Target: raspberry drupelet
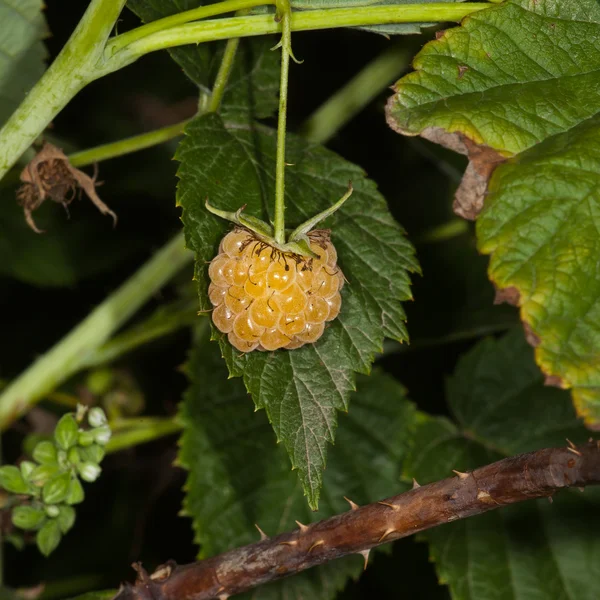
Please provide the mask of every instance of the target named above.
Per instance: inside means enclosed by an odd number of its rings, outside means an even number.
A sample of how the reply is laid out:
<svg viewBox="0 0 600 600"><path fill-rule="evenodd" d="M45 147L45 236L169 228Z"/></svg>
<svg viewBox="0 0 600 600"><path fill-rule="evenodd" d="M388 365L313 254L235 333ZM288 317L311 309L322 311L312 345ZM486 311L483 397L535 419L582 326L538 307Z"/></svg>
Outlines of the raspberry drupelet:
<svg viewBox="0 0 600 600"><path fill-rule="evenodd" d="M345 279L337 264L337 253L330 240L328 230L315 230L308 234L310 248L319 258L306 258L297 254L283 252L256 238L252 232L242 227L236 227L222 239L218 254L209 265L209 298L214 307L212 318L215 325L221 332L226 333L231 344L240 351L247 352L255 350L270 351L282 348L294 349L317 341L323 334L326 322L336 318L341 308L341 290Z"/></svg>

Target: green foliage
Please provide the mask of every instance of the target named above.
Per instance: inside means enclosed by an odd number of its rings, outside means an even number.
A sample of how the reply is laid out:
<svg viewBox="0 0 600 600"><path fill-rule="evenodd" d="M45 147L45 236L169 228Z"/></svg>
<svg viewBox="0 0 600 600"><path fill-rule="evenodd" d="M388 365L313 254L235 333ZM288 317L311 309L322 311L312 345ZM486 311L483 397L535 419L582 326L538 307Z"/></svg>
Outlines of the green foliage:
<svg viewBox="0 0 600 600"><path fill-rule="evenodd" d="M37 531L36 542L41 553L46 557L55 550L64 534L68 532L74 524L76 515L72 505L84 501L84 490L77 476L89 482L95 481L101 472L98 464L104 456L103 446L110 440L110 432L104 412L98 407L91 409L88 414L88 429L83 428L87 409L80 405L76 413L67 413L61 417L54 430L53 441L43 440L37 443L31 454L37 464L30 461L21 461L20 468L10 465L0 467L0 487L11 493L29 497L25 504L17 505L12 511L12 524L21 529ZM80 445L81 435L89 432L96 443Z"/></svg>
<svg viewBox="0 0 600 600"><path fill-rule="evenodd" d="M46 50L41 41L47 33L45 22L42 14L43 0L0 0L0 126L8 118L43 72L45 67L44 62L47 56Z"/></svg>
<svg viewBox="0 0 600 600"><path fill-rule="evenodd" d="M408 272L418 270L412 247L404 237L402 229L389 215L385 201L361 170L321 147L309 144L294 136L289 136L287 158L295 166L288 171L287 214L290 225L297 224L343 195L349 180L354 184L354 196L323 226L332 228L332 240L338 252L338 262L348 281L342 292L343 303L342 312L317 343L294 351L256 352L241 356L219 335L219 341L231 375L242 377L258 408L265 408L278 438L288 449L293 467L297 468L311 507L317 507L328 443L334 442L337 410L347 410L350 394L354 387L354 372L367 373L376 353L381 352L384 335L402 342L407 340L404 311L398 301L410 299ZM253 130L223 123L219 116L210 114L198 118L186 128L186 136L176 156L180 160L178 202L182 207L187 243L196 253L196 267L201 309L209 310L207 264L215 255L219 242L228 226L204 209L204 198L209 197L212 205L232 212L245 203L247 214L265 218L265 208L274 197L275 131L261 126ZM214 165L210 170L204 168L207 163Z"/></svg>
<svg viewBox="0 0 600 600"><path fill-rule="evenodd" d="M598 94L600 59L600 6L593 0L556 2L552 0L511 0L469 17L461 28L449 30L440 39L427 45L414 60L415 72L402 79L396 86L398 92L388 107L392 126L409 135L420 134L466 152L461 136L513 158L496 169L487 190L484 208L478 220L477 232L480 251L492 255L489 273L496 287L516 290L522 318L531 331L538 364L549 377L563 387L573 388L574 405L591 426L600 422L599 333L596 323L600 312L600 285L595 258L600 248L597 220L600 147L598 143L600 100ZM476 211L484 196L472 186L464 192L477 197L465 211ZM474 169L484 169L488 156L474 160Z"/></svg>
<svg viewBox="0 0 600 600"><path fill-rule="evenodd" d="M435 560L440 580L450 586L453 600L476 600L550 598L571 598L575 600L590 600L597 595L598 561L600 528L594 516L600 508L600 495L596 489L590 487L583 493L571 490L557 494L552 505L546 500L516 505L429 531L422 537L430 543L431 556ZM543 386L543 378L533 361L533 352L517 329L497 341L486 338L460 360L454 375L448 383L448 402L457 424L444 419L427 418L417 430L411 455L406 461L406 475L416 477L421 484L447 477L452 469L465 471L511 455L544 447L563 446L567 437L576 443L583 443L588 435L577 419L565 392Z"/></svg>
<svg viewBox="0 0 600 600"><path fill-rule="evenodd" d="M240 380L227 380L227 371L215 344L208 344L208 335L201 335L195 344L185 370L191 382L181 407L179 417L184 429L178 462L189 471L183 512L192 518L201 558L259 540L256 523L270 536L297 527L295 520L307 523L350 509L343 495L359 503L367 503L403 487L399 482L403 459L417 413L401 386L391 378L376 370L370 378L360 377L350 412L341 419L336 446L329 452L328 467L324 475L325 494L317 514L308 509L296 476L291 470L285 450L277 444L264 413L254 414L252 403ZM251 598L333 598L350 577L356 578L362 570L362 557L356 556L323 566L298 576L257 590L251 594Z"/></svg>
<svg viewBox="0 0 600 600"><path fill-rule="evenodd" d="M255 524L271 536L349 509L344 496L362 505L407 489L413 475L422 485L514 454L588 438L564 390L543 386L543 380L573 388L577 409L593 425L600 422L598 227L600 6L595 0L507 0L469 17L425 46L414 61L416 71L400 81L388 108L388 121L397 131L434 140L470 156L471 162L458 194L461 214L477 217L477 247L469 225L448 218L453 171L461 166L448 152L384 133L381 106L376 103L330 142L345 158L288 132L286 206L290 229L333 204L353 181L354 194L339 212L327 219L345 277L342 312L317 343L292 351L237 353L215 329L210 343L208 312L207 266L228 226L204 209L207 197L217 209L233 211L246 204L246 215L272 220L277 132L271 127L278 104L280 52L270 52L278 37L242 40L218 112L206 114L226 41L171 49L188 87L172 90L166 69L142 68L139 81L115 74L103 94L80 95L78 108L55 121L56 135L67 149L105 141L188 117L199 106L177 153L180 181L177 195L188 246L196 253L195 284L182 279L186 303L172 300L180 291L165 290L135 325L98 348L81 337L79 370L103 368L55 380L65 384L5 438L5 459L23 455L19 434L25 430L33 459L0 467L4 538L18 548L34 540L45 557L61 546L41 567L25 565L27 581L48 580L47 600L115 584L127 563L139 559L149 569L171 558L190 562L197 551L182 520L173 526L181 481L172 470L173 440L139 454L131 447L182 429L177 463L187 470L182 514L190 518L200 559L260 539ZM422 533L444 587L420 585L426 562L403 554L415 549L405 541L363 575L363 556L352 556L254 590L245 597L277 600L451 595L452 600L591 600L597 597L600 493L590 489L558 493L553 504L537 501L509 507ZM121 213L117 231L73 214L71 222L50 202L40 210L41 236L28 231L14 196L15 169L0 192L0 299L10 342L0 358L2 385L36 354L43 352L105 292L123 281L119 263L141 248L148 249L177 221L169 172L144 156L124 160L122 169L101 168L109 205L118 188L131 211ZM294 35L294 47L305 66L292 65L288 128L302 132L301 122L351 70L343 66L368 60L386 41L354 30L338 34ZM42 25L39 0L0 0L0 124L43 70ZM202 5L202 0L130 0L128 6L146 22ZM494 306L494 286L518 304L537 359L519 327L501 338L481 341L454 363L470 341L507 328L518 319L514 308ZM104 406L118 435L113 441L105 413L97 408L62 416L51 438L44 427L74 394ZM412 4L411 0L291 0L296 11L357 5ZM178 371L190 338L184 331L151 352L125 353L178 328L191 326L192 342L184 378ZM404 302L412 298L408 274L421 271L398 218L418 245L425 276L415 287L416 302L406 308L413 347L409 347ZM85 494L82 482L97 481L105 454L127 448L104 473L98 494ZM119 311L135 297L98 312L97 329L114 331ZM418 33L427 23L363 27L377 33ZM35 285L34 314L18 305ZM76 600L109 600L114 590L83 595ZM15 599L29 593L0 586L0 596ZM134 291L147 300L153 272ZM147 203L148 195L158 197L169 213ZM382 351L385 337L391 340L376 370L371 365ZM345 91L340 106L351 107L357 99ZM128 110L135 114L127 130L119 124ZM406 399L405 380L422 412ZM177 421L152 412L173 412L179 400ZM454 368L443 399L441 379ZM54 18L65 39L73 30ZM401 56L415 46L398 41ZM68 294L42 288L69 286ZM30 396L14 394L18 407ZM275 11L267 6L253 9L256 14ZM73 508L86 499L85 512ZM52 349L37 364L46 365Z"/></svg>

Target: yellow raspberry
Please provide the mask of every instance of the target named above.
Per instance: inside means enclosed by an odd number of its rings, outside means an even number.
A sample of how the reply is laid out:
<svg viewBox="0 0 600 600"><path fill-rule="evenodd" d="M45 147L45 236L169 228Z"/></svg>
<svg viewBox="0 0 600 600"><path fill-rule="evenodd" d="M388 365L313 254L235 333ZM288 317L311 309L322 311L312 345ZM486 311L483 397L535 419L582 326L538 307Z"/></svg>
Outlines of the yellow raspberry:
<svg viewBox="0 0 600 600"><path fill-rule="evenodd" d="M209 268L209 298L214 307L212 314L214 324L221 332L226 333L231 344L242 353L254 350L270 351L282 348L291 350L317 341L324 332L326 322L336 318L341 308L341 290L345 279L337 264L337 254L326 231L316 230L308 234L311 250L319 257L310 259L291 253L285 253L257 239L252 232L237 226L223 238L219 247L219 253L211 262Z"/></svg>

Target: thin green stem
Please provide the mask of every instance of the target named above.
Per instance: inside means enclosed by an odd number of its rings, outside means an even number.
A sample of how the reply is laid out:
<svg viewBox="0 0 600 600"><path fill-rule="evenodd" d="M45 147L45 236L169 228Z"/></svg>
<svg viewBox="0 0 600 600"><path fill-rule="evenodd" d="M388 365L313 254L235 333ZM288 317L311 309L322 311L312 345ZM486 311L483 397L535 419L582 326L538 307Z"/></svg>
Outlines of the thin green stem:
<svg viewBox="0 0 600 600"><path fill-rule="evenodd" d="M338 131L375 98L401 74L408 67L410 55L406 49L398 45L393 45L373 60L354 77L334 94L309 117L301 129L301 133L310 141L321 144L332 138Z"/></svg>
<svg viewBox="0 0 600 600"><path fill-rule="evenodd" d="M406 4L383 6L367 6L348 8L299 11L291 13L291 31L301 31L395 23L460 21L467 15L492 6L487 3L450 3ZM135 41L124 47L114 47L112 42L108 43L106 53L111 70L116 70L133 62L142 56L153 51L184 45L231 38L257 36L281 32L281 24L274 21L271 14L264 14L219 19L189 23L157 32Z"/></svg>
<svg viewBox="0 0 600 600"><path fill-rule="evenodd" d="M48 124L81 89L101 73L97 64L103 60L106 42L123 7L127 0L92 0L82 19L61 52L39 81L29 92L21 104L0 130L0 180L31 145Z"/></svg>
<svg viewBox="0 0 600 600"><path fill-rule="evenodd" d="M118 36L111 41L111 51L116 52L135 41L142 39L147 36L176 26L218 15L229 13L234 13L238 11L271 4L275 4L275 0L225 0L172 15L168 17L154 21L125 33Z"/></svg>
<svg viewBox="0 0 600 600"><path fill-rule="evenodd" d="M72 165L76 167L84 166L105 160L118 157L154 146L165 142L181 135L190 118L181 122L148 132L74 153L69 156L69 160Z"/></svg>
<svg viewBox="0 0 600 600"><path fill-rule="evenodd" d="M91 353L81 365L80 369L86 369L103 365L113 362L129 352L137 348L192 324L198 319L197 307L193 308L182 308L169 314L164 314L163 318L157 319L155 315L110 340Z"/></svg>
<svg viewBox="0 0 600 600"><path fill-rule="evenodd" d="M214 85L208 110L210 112L217 112L219 108L227 86L231 72L233 68L237 51L239 44L239 38L233 38L228 40L226 46Z"/></svg>
<svg viewBox="0 0 600 600"><path fill-rule="evenodd" d="M192 260L193 254L185 249L183 234L178 234L121 286L107 298L67 335L45 354L37 360L6 388L0 396L0 430L4 430L42 398L79 370L86 361L128 318L174 275Z"/></svg>
<svg viewBox="0 0 600 600"><path fill-rule="evenodd" d="M111 453L155 440L162 437L181 431L182 427L174 418L169 418L144 420L139 423L135 423L140 419L131 418L126 420L130 423L129 428L123 427L128 423L120 423L119 427L106 446L107 453Z"/></svg>
<svg viewBox="0 0 600 600"><path fill-rule="evenodd" d="M281 53L280 89L278 119L275 186L274 237L276 243L285 244L285 172L286 164L285 160L286 138L287 108L289 69L291 46L291 29L290 24L291 10L288 2L281 12L282 26Z"/></svg>

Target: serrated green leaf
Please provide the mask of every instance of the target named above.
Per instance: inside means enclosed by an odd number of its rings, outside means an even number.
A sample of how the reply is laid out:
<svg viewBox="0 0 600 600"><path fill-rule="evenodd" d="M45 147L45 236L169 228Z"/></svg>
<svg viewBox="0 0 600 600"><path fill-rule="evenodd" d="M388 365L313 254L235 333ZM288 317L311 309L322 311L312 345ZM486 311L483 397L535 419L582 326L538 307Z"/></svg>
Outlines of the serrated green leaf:
<svg viewBox="0 0 600 600"><path fill-rule="evenodd" d="M413 405L405 397L403 388L391 378L377 371L370 377L362 377L349 414L341 419L336 447L331 450L324 483L325 493L318 514L309 510L303 498L302 491L283 448L275 444L275 438L264 414L256 414L240 380L227 380L227 371L214 344L209 344L206 335L196 342L186 369L191 385L181 406L180 420L184 427L178 462L189 471L183 513L191 517L203 557L259 540L256 523L269 535L296 528L295 520L308 523L349 509L343 495L359 503L367 503L404 487L399 481L403 457L416 413ZM308 598L319 600L333 598L349 577L357 577L362 569L362 557L347 558L280 582L257 589L250 596L257 599Z"/></svg>
<svg viewBox="0 0 600 600"><path fill-rule="evenodd" d="M41 553L45 556L49 556L56 548L59 544L62 536L60 530L59 524L57 519L50 519L45 524L38 532L36 536L36 543Z"/></svg>
<svg viewBox="0 0 600 600"><path fill-rule="evenodd" d="M68 532L72 527L75 521L76 515L76 511L70 506L66 505L62 505L58 507L59 509L59 513L57 518L61 532L64 534Z"/></svg>
<svg viewBox="0 0 600 600"><path fill-rule="evenodd" d="M55 444L50 441L40 441L35 447L32 454L33 458L39 463L45 465L58 465L57 454L57 450Z"/></svg>
<svg viewBox="0 0 600 600"><path fill-rule="evenodd" d="M427 45L414 61L416 71L399 81L387 111L391 126L408 135L420 134L471 155L472 161L457 197L460 213L474 218L483 206L477 225L479 249L492 256L488 274L498 288L510 290L536 349L536 362L553 384L572 389L576 408L591 427L600 424L600 328L600 277L595 264L600 247L600 93L600 6L596 0L511 0L468 17L462 27L450 30L440 39ZM507 162L497 167L488 182L495 161L511 156Z"/></svg>
<svg viewBox="0 0 600 600"><path fill-rule="evenodd" d="M242 377L258 408L265 408L279 440L284 442L293 465L297 469L311 507L317 506L328 442L333 442L337 423L336 410L347 410L350 393L354 388L354 372L368 373L375 354L381 351L384 336L406 342L405 314L399 301L411 298L408 272L418 270L413 248L389 213L384 199L360 169L321 147L309 144L296 136L288 136L287 160L295 165L287 173L286 214L291 227L322 210L345 193L350 179L354 187L353 197L324 224L332 226L332 240L338 250L339 264L349 283L342 290L342 312L317 343L293 351L255 352L240 356L222 336L219 341L231 375ZM224 210L235 210L245 203L247 213L269 220L264 206L270 206L274 197L274 183L276 138L274 130L259 126L255 129L232 124L227 128L218 115L210 114L195 119L186 130L187 135L178 150L177 157L181 162L179 170L178 203L182 206L187 245L196 252L196 268L201 310L209 310L207 264L216 254L219 241L228 228L227 224L204 209L204 199L208 196L212 204Z"/></svg>
<svg viewBox="0 0 600 600"><path fill-rule="evenodd" d="M18 494L28 494L30 491L30 486L25 480L19 468L12 465L7 465L0 468L0 487L4 488L6 491Z"/></svg>
<svg viewBox="0 0 600 600"><path fill-rule="evenodd" d="M12 512L12 523L17 527L26 530L31 530L38 529L46 520L46 514L44 510L30 506L16 506Z"/></svg>
<svg viewBox="0 0 600 600"><path fill-rule="evenodd" d="M41 40L48 33L42 12L43 4L42 0L0 0L0 125L4 123L23 99L29 90L41 76L45 69L45 61L47 53Z"/></svg>
<svg viewBox="0 0 600 600"><path fill-rule="evenodd" d="M57 504L66 500L69 494L71 481L71 476L70 472L65 472L51 479L44 484L42 491L42 497L44 502L48 504Z"/></svg>
<svg viewBox="0 0 600 600"><path fill-rule="evenodd" d="M559 492L551 505L546 499L512 506L428 531L423 537L429 542L441 582L448 584L454 600L537 600L546 599L593 600L597 595L597 582L600 575L600 525L595 517L600 509L600 492L591 486L584 493L574 490ZM514 454L550 446L564 446L566 437L577 443L583 443L588 435L576 417L566 392L543 386L542 377L533 360L533 351L524 340L521 331L515 330L498 340L484 340L462 358L448 385L448 400L457 425L445 419L428 418L418 427L411 456L406 463L406 474L415 477L421 484L448 477L452 469L465 471Z"/></svg>

